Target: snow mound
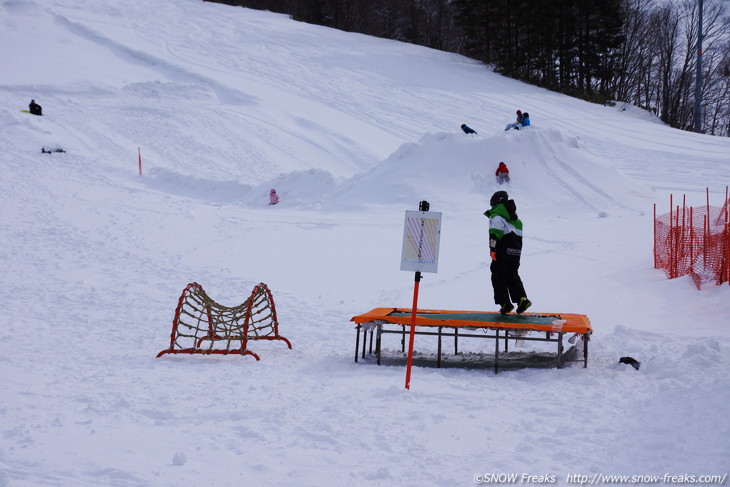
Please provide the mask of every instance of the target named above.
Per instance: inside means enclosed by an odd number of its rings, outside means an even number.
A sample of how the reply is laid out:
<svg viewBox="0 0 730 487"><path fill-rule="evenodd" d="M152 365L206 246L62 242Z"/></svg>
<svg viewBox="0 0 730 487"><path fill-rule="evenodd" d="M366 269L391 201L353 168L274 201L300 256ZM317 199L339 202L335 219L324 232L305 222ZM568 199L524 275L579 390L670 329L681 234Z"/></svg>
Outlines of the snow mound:
<svg viewBox="0 0 730 487"><path fill-rule="evenodd" d="M463 196L473 196L470 202L484 204L495 190L504 189L520 201L520 206L557 210L568 205L572 208L587 210L604 216L608 210L645 208L652 191L630 179L589 150L578 137L567 134L557 129L532 128L483 136L466 136L460 133L434 133L425 135L418 143L404 143L390 156L367 173L353 177L334 192L326 205L341 208L354 208L370 205L395 205L414 207L422 199L428 200L433 208L458 210L464 208ZM510 169L511 182L502 186L495 181L494 173L499 161L504 161Z"/></svg>

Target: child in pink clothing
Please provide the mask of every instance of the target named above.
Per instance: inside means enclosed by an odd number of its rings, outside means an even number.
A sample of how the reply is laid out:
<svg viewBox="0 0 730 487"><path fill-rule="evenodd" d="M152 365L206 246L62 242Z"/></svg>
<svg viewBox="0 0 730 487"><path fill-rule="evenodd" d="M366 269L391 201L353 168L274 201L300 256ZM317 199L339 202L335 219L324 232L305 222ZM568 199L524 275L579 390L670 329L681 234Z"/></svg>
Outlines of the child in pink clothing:
<svg viewBox="0 0 730 487"><path fill-rule="evenodd" d="M269 204L272 205L277 204L279 201L279 197L275 189L271 189L269 194L270 202Z"/></svg>

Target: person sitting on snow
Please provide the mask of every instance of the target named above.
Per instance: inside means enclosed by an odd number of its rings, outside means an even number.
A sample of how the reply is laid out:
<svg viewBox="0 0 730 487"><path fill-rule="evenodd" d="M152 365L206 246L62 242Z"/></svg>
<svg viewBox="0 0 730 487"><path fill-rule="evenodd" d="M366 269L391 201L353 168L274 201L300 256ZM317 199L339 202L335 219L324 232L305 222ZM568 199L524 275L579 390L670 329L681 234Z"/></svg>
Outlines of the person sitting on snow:
<svg viewBox="0 0 730 487"><path fill-rule="evenodd" d="M524 112L523 115L522 127L526 127L530 126L530 121L529 114L526 112Z"/></svg>
<svg viewBox="0 0 730 487"><path fill-rule="evenodd" d="M42 116L42 107L38 104L36 103L34 99L32 99L29 105L29 111L30 113L35 115Z"/></svg>
<svg viewBox="0 0 730 487"><path fill-rule="evenodd" d="M473 134L478 135L476 131L470 127L465 124L463 124L462 123L461 128L466 134Z"/></svg>
<svg viewBox="0 0 730 487"><path fill-rule="evenodd" d="M504 162L500 162L498 167L495 173L496 179L499 184L502 184L510 181L509 170Z"/></svg>
<svg viewBox="0 0 730 487"><path fill-rule="evenodd" d="M279 201L279 197L275 189L271 189L270 192L269 196L270 200L270 205L274 205L278 203Z"/></svg>
<svg viewBox="0 0 730 487"><path fill-rule="evenodd" d="M505 131L507 131L511 129L515 129L519 130L523 123L524 118L522 113L520 109L516 111L517 118L515 123L508 124L505 129Z"/></svg>

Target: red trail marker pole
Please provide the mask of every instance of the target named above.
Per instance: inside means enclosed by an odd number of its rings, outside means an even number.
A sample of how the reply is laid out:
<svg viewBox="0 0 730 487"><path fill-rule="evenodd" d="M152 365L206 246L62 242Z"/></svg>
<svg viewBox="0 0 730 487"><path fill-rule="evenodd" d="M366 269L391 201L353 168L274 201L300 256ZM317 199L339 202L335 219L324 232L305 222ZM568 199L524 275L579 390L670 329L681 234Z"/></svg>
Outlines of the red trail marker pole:
<svg viewBox="0 0 730 487"><path fill-rule="evenodd" d="M142 165L141 154L141 150L138 146L138 158L139 174L141 177L142 173Z"/></svg>
<svg viewBox="0 0 730 487"><path fill-rule="evenodd" d="M414 345L415 327L417 308L419 287L421 276L420 270L415 273L415 279L413 300L410 330L409 341L409 345L405 383L405 388L410 390L410 382L412 363L413 351Z"/></svg>

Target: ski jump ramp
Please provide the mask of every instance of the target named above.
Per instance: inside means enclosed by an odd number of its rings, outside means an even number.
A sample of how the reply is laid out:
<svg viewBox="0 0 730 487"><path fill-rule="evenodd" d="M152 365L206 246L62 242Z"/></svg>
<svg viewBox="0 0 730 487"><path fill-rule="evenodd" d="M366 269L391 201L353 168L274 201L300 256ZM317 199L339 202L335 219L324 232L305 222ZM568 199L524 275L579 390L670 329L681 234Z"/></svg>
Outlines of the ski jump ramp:
<svg viewBox="0 0 730 487"><path fill-rule="evenodd" d="M496 374L499 370L500 344L503 344L503 352L509 352L509 339L531 341L554 342L557 347L556 365L560 369L568 362L581 362L587 368L588 354L588 344L592 330L588 317L580 314L546 313L526 313L519 315L512 313L503 315L498 312L472 311L457 311L417 309L415 321L415 334L436 336L438 340L437 367L441 367L442 345L443 338L454 338L454 353L458 354L458 339L463 338L486 338L495 340L494 370ZM358 362L358 356L365 357L367 349L370 354L376 353L377 365L381 364L381 350L384 334L402 334L401 351L405 352L406 335L410 334L410 327L412 320L412 310L407 308L376 308L368 312L350 318L356 325L355 361ZM564 356L564 340L568 334L567 341L572 344L581 338L583 357L579 360L566 360ZM368 350L368 332L370 333Z"/></svg>

